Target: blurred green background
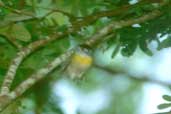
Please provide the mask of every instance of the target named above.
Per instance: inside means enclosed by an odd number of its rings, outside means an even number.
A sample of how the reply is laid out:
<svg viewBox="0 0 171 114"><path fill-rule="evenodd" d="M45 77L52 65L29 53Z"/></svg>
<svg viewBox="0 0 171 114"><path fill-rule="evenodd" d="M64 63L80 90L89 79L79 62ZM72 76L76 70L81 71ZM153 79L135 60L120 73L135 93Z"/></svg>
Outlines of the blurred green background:
<svg viewBox="0 0 171 114"><path fill-rule="evenodd" d="M84 75L83 79L76 80L72 80L65 77L62 77L61 70L65 64L57 68L44 79L37 83L7 108L7 110L2 114L147 114L161 112L170 111L170 96L171 69L171 47L171 23L171 12L170 0L99 0L0 0L0 20L1 18L0 27L0 86L12 58L14 58L19 48L26 46L34 41L44 39L54 33L57 32L65 33L70 26L74 27L77 31L65 36L59 40L49 43L44 47L36 51L23 61L17 72L12 88L13 89L33 73L47 64L56 57L68 50L82 43L93 35L101 28L113 21L127 20L128 19L137 18L156 9L160 10L164 14L151 21L145 22L141 24L137 24L114 31L117 35L108 36L104 37L105 41L92 49L93 65ZM167 102L169 104L159 107L160 109L167 108L163 110L158 110L157 105ZM168 2L168 5L158 8L161 2ZM117 16L111 16L110 12L116 12ZM163 95L167 95L167 97L162 98Z"/></svg>

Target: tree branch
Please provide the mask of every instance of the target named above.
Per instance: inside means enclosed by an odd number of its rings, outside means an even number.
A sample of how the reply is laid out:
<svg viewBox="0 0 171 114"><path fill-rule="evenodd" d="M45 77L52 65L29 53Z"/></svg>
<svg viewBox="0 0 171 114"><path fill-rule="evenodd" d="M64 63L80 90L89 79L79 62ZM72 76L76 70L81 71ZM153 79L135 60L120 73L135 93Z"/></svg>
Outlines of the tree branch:
<svg viewBox="0 0 171 114"><path fill-rule="evenodd" d="M21 49L22 50L18 52L17 55L13 60L8 70L3 83L1 92L0 97L0 99L4 97L5 96L9 96L6 98L8 102L6 104L6 101L2 102L0 102L0 112L5 107L11 102L18 97L35 83L44 77L61 63L67 59L72 53L69 51L58 57L48 65L39 70L29 78L23 82L18 86L17 86L15 90L9 93L10 87L11 84L13 80L19 65L20 65L24 58L26 57L37 49L41 47L46 45L48 43L60 38L64 37L64 36L74 32L79 29L73 28L69 28L69 30L63 33L59 32L52 35L43 40L40 40L32 43L26 47ZM95 45L93 44L97 44L100 43L99 41L103 40L104 35L105 36L114 30L122 28L127 26L131 26L131 25L136 23L140 23L153 19L157 17L162 14L157 10L154 11L136 19L132 19L125 21L113 22L100 30L94 35L86 41L85 42L84 44L89 46L91 47Z"/></svg>
<svg viewBox="0 0 171 114"><path fill-rule="evenodd" d="M19 92L14 92L14 91L18 91L22 90L23 92L26 91L26 88L30 88L29 87L33 85L31 84L27 84L25 83L30 82L30 79L31 81L33 76L34 78L34 79L38 79L38 80L34 80L36 81L34 83L37 81L39 80L41 76L42 77L43 77L45 76L36 75L38 74L45 75L56 67L63 61L65 61L66 60L69 52L67 52L65 53L55 60L53 61L59 60L60 62L57 62L56 65L54 65L50 70L48 66L44 68L41 69L37 72L39 73L36 73L32 76L26 80L20 85L17 88L19 89L16 89L11 93L17 93ZM133 24L133 22L135 23L149 20L154 18L160 15L155 15L157 14L156 13L156 12L154 13L150 13L143 16L139 18L126 21L121 21L121 23L118 23L117 26L113 26L113 24L112 22L112 27L114 27L113 29L118 29L123 27L128 26ZM111 24L109 24L109 25L100 30L100 32L98 32L87 41L86 43L89 42L91 42L93 38L93 41L98 40L102 38L110 32L110 29L109 31L105 29L109 27L111 30L112 28L111 29ZM95 44L93 43L89 43L89 45L93 46ZM43 70L42 69L46 69L47 72L43 72L45 71ZM27 86L29 86L24 89L24 85ZM62 61L61 61L61 57L63 57ZM152 14L151 15L151 16L148 15ZM51 64L54 62L50 63ZM157 13L158 14L158 11Z"/></svg>
<svg viewBox="0 0 171 114"><path fill-rule="evenodd" d="M43 78L49 73L62 63L65 61L73 54L74 50L74 49L70 50L69 50L63 54L58 57L57 57L46 66L40 69L35 73L29 77L29 78L24 81L19 85L17 86L15 90L10 93L10 94L12 97L12 99L14 99L19 96L21 95L29 88L37 82Z"/></svg>
<svg viewBox="0 0 171 114"><path fill-rule="evenodd" d="M82 17L76 17L73 15L67 12L62 11L58 9L55 9L43 7L36 6L39 8L41 8L46 9L51 11L46 15L40 18L37 17L33 14L16 9L14 9L3 4L4 3L0 4L0 6L10 10L11 12L21 15L29 16L28 17L23 19L22 21L22 19L14 21L13 19L13 22L34 20L35 19L41 19L41 20L43 19L49 14L53 12L58 12L62 13L67 16L71 18L72 21L72 19L76 20L72 22L72 25L76 27L80 26L84 26L88 25L92 23L98 19L102 17L110 17L114 16L119 15L126 12L128 9L139 5L141 4L148 3L146 4L151 3L159 3L159 6L157 7L161 7L161 6L166 4L167 2L164 0L155 1L153 0L141 0L141 1L135 4L131 5L126 5L119 7L119 8L107 11L102 11L97 13L97 12L87 16L80 18ZM5 26L11 23L9 22L5 22L7 23L0 23L0 26Z"/></svg>
<svg viewBox="0 0 171 114"><path fill-rule="evenodd" d="M105 36L113 31L124 27L131 26L133 24L142 23L149 20L153 19L161 15L161 12L157 10L156 10L152 11L152 12L135 19L131 19L124 21L125 20L121 21L114 21L108 25L104 27L104 28L100 30L93 36L86 41L85 44L89 46L90 47L94 46L96 44L100 41L103 40L104 36Z"/></svg>
<svg viewBox="0 0 171 114"><path fill-rule="evenodd" d="M52 41L59 37L61 37L60 34L61 33L58 33L57 37L53 37L45 39L47 40L42 40L35 42L31 44L27 47L22 50L18 53L16 58L13 60L5 77L2 87L1 93L6 94L9 92L9 89L12 82L16 73L16 71L18 67L24 58L32 52L38 48L44 45L48 42ZM148 20L152 19L162 14L157 10L154 11L141 17L136 19L132 19L125 21L113 22L97 32L97 33L90 38L85 42L85 45L88 45L90 47L94 46L96 44L101 40L103 40L104 35L105 36L114 30L119 29L124 27L129 26L135 23L141 23ZM75 30L73 30L69 32L73 32Z"/></svg>
<svg viewBox="0 0 171 114"><path fill-rule="evenodd" d="M8 94L10 90L10 87L15 76L16 72L18 68L21 63L25 58L26 57L37 49L43 46L49 42L61 37L62 37L67 34L55 33L57 34L53 34L50 39L48 36L47 38L43 40L39 40L34 42L27 46L23 48L17 53L15 58L12 61L6 74L3 82L1 91L0 93L3 94Z"/></svg>
<svg viewBox="0 0 171 114"><path fill-rule="evenodd" d="M19 44L16 40L17 39L12 38L14 37L9 37L3 36L5 40L6 40L16 48L18 49L18 50L22 48L23 46Z"/></svg>
<svg viewBox="0 0 171 114"><path fill-rule="evenodd" d="M57 37L47 38L46 40L42 40L35 42L31 44L25 48L23 48L19 53L18 51L17 57L13 60L5 77L2 87L1 93L3 94L7 94L9 91L10 86L13 80L16 73L16 71L18 67L24 58L32 52L38 48L44 45L48 42L52 41L59 37L60 37L60 33L58 33ZM141 23L148 20L152 19L160 15L161 13L158 11L156 10L152 12L141 17L136 19L132 19L125 21L113 22L99 31L93 36L86 41L85 44L91 47L92 46L98 42L99 42L99 40L103 39L104 36L108 34L114 30L119 29L126 26L129 26L135 23ZM71 30L70 32L72 32Z"/></svg>

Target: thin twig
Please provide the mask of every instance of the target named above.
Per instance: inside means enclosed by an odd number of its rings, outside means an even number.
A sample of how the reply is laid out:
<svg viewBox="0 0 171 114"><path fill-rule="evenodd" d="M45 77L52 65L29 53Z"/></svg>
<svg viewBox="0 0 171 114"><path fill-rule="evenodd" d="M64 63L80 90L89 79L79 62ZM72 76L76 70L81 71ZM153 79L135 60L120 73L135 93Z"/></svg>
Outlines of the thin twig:
<svg viewBox="0 0 171 114"><path fill-rule="evenodd" d="M150 13L143 16L139 18L126 21L121 21L121 22L116 25L118 26L113 26L113 22L112 25L113 29L119 29L123 27L132 25L134 23L146 21L154 18L160 15L156 15L156 10L155 12L154 10L155 13ZM94 43L95 42L94 40L104 39L103 38L103 36L107 35L107 34L111 31L107 29L106 31L106 28L110 27L108 28L112 29L111 26L111 24L108 25L102 29L89 39L90 42L93 38ZM33 85L31 84L26 84L27 82L30 83L32 82L28 81L29 80L33 79L32 78L31 76L28 80L26 80L13 91L13 93L17 93L16 92L18 93L21 89L23 93L25 91L27 91L25 90L31 86ZM34 83L38 81L39 79L39 77L44 77L43 75L46 75L49 72L55 68L55 67L48 69L48 66L42 69L47 69L45 70L41 70L37 71L41 73L38 73L39 74L41 74L42 76L36 74L35 72L34 77L34 79L38 79L33 81L35 81ZM62 59L62 61L66 61L66 59L68 57L64 57L68 55L68 51L67 53L65 53L62 55L64 59ZM55 66L57 67L61 62L57 62ZM89 43L89 47L91 44L91 46L95 44L93 43ZM60 58L62 57L60 57L56 59L60 59L58 60L61 61ZM24 87L24 85L26 86L28 87ZM152 14L151 15L151 16L148 15ZM87 40L86 44L88 42ZM121 25L118 25L119 24Z"/></svg>
<svg viewBox="0 0 171 114"><path fill-rule="evenodd" d="M30 16L35 18L35 15L29 13L16 9L9 7L5 5L1 6L3 7L10 10L11 12L24 15Z"/></svg>
<svg viewBox="0 0 171 114"><path fill-rule="evenodd" d="M129 26L135 23L141 23L148 20L152 19L162 14L160 12L155 10L155 11L152 12L141 17L136 19L132 19L125 21L113 22L110 24L106 26L100 30L94 35L84 43L90 47L94 46L96 44L101 40L103 40L103 37L110 33L111 31L122 28L123 27ZM57 38L55 36L52 40L52 38L45 39L47 40L43 40L40 42L38 41L31 44L27 47L22 50L22 51L18 53L17 57L13 60L11 65L10 66L8 71L3 82L1 93L7 94L9 91L9 89L16 73L16 71L18 67L25 57L35 50L36 49L42 46L55 39ZM58 35L58 39L60 36L61 35Z"/></svg>
<svg viewBox="0 0 171 114"><path fill-rule="evenodd" d="M95 45L96 44L100 41L103 40L102 38L113 31L121 28L129 26L133 24L140 23L142 23L148 20L152 19L161 15L161 12L157 10L156 10L152 11L152 12L142 16L143 17L140 17L135 19L131 19L124 21L117 21L119 22L115 21L113 22L107 26L106 26L102 29L98 31L99 32L90 38L88 38L88 40L84 43L90 47Z"/></svg>
<svg viewBox="0 0 171 114"><path fill-rule="evenodd" d="M67 56L65 59L65 54L67 55L67 53L65 53L59 57L58 59L58 57L52 62L56 62L54 63L55 64L51 63L47 66L46 66L39 70L29 78L21 83L20 85L16 87L16 89L9 93L9 91L10 87L15 75L16 71L18 68L18 67L25 57L26 57L37 49L41 47L46 45L48 43L64 36L76 31L75 28L73 28L68 31L67 31L63 34L59 32L50 36L46 39L44 40L40 40L32 43L26 47L21 50L13 60L5 77L2 87L1 94L1 98L4 94L5 95L9 96L7 104L4 100L4 102L0 102L0 111L2 111L4 107L14 100L14 99L18 97L35 83L44 77L61 63L67 59ZM131 19L126 21L113 22L100 30L88 40L85 43L85 44L90 46L90 47L95 44L100 43L99 41L103 40L103 37L110 33L113 30L119 29L127 26L131 26L131 25L136 23L140 23L153 19L157 17L162 14L158 11L156 10L143 16L135 19ZM17 93L19 92L20 89L21 91L21 93ZM64 59L61 59L61 57L64 57ZM33 77L34 75L34 80L32 79Z"/></svg>

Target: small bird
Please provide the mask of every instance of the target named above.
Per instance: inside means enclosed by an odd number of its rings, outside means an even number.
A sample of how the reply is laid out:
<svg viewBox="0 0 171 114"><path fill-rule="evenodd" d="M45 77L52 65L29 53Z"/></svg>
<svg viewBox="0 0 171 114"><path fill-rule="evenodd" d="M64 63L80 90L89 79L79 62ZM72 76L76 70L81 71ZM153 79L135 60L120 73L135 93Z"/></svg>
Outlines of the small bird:
<svg viewBox="0 0 171 114"><path fill-rule="evenodd" d="M80 47L76 49L76 50L71 57L69 63L66 68L64 72L64 73L72 79L77 79L78 77L78 79L82 78L83 74L91 67L93 60L91 55L90 54L89 50L85 48Z"/></svg>

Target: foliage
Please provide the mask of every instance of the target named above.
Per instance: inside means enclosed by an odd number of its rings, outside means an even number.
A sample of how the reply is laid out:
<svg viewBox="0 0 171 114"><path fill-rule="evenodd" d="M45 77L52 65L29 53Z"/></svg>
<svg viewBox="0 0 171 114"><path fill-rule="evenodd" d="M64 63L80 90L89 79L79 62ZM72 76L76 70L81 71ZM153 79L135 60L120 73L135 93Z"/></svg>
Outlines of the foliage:
<svg viewBox="0 0 171 114"><path fill-rule="evenodd" d="M130 0L0 0L0 18L1 19L0 26L0 84L1 86L11 60L13 59L18 51L24 47L36 41L42 40L46 40L48 37L52 39L59 33L65 34L60 38L44 45L40 48L34 50L35 53L29 55L23 62L17 71L16 76L12 85L11 89L13 89L35 72L46 65L55 58L66 51L83 43L88 40L102 28L114 21L119 22L138 18L154 10L159 10L163 14L153 20L149 20L142 23L138 23L115 30L111 30L110 34L105 35L102 41L97 43L101 51L107 51L111 47L115 47L112 52L112 59L119 53L126 57L131 57L138 48L151 57L153 53L150 47L151 42L156 42L158 51L171 46L171 12L170 14L171 8L170 3L159 8L161 0L157 1L151 0L141 0L138 3L130 5ZM48 78L51 77L55 74L52 73L59 71L66 64L61 64L60 68L56 68L45 80L42 80L33 87L27 91L24 95L35 102L35 104L39 106L38 108L42 108L40 112L38 110L37 114L41 113L41 111L53 110L56 113L63 114L60 108L55 106L48 101L51 93L50 89L54 82L59 78ZM129 108L125 106L124 102L130 102L125 97L120 95L126 94L124 92L119 94L121 101L112 101L115 102L121 102L124 108L126 107L130 114L135 112L130 109L135 106L133 101ZM136 84L132 84L132 89L126 91L128 97L132 98L132 92L136 91L135 87L140 85ZM97 82L92 80L87 81L87 87L93 88L93 84ZM114 113L119 114L120 111L110 112L111 107L103 112L105 113L111 114ZM170 107L170 103L166 104L160 104L159 109ZM163 97L166 101L170 101L170 96L164 95ZM94 46L91 50L95 50L98 46ZM162 36L167 36L163 41ZM168 0L162 0L165 2L171 2ZM119 109L117 105L115 110ZM112 103L111 106L116 105ZM129 113L127 112L121 112L124 113Z"/></svg>

